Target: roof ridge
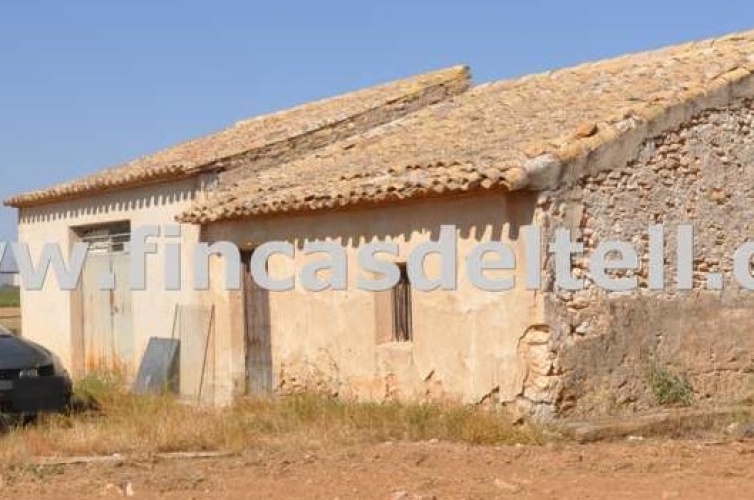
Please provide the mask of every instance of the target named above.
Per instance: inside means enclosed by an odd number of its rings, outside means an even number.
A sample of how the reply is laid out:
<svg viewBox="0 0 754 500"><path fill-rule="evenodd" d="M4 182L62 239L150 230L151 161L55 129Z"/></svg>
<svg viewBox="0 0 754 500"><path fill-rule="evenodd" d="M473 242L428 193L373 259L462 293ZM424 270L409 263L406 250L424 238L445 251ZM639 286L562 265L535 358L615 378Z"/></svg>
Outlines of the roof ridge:
<svg viewBox="0 0 754 500"><path fill-rule="evenodd" d="M412 105L419 106L423 93L430 94L434 88L446 91L428 95L427 99L441 99L467 90L471 84L468 66L458 65L450 67L317 100L245 120L241 120L219 131L191 139L72 181L55 185L47 189L16 195L4 201L7 206L23 207L47 203L62 199L85 195L91 192L137 186L143 183L160 182L183 176L197 175L203 166L216 164L223 160L254 151L261 151L271 144L293 139L340 124L349 119L377 113L392 106L396 117L403 111L395 103L404 104L409 111ZM362 127L376 126L371 120L363 120ZM354 126L353 134L361 130ZM382 119L390 119L386 112Z"/></svg>
<svg viewBox="0 0 754 500"><path fill-rule="evenodd" d="M228 219L337 208L360 204L374 204L495 189L549 189L591 173L627 163L642 142L678 126L704 110L722 108L754 96L754 30L709 40L682 44L509 80L488 83L371 131L369 140L350 139L354 146L344 151L329 147L308 158L281 166L271 175L262 174L201 201L179 217L182 222L209 223Z"/></svg>

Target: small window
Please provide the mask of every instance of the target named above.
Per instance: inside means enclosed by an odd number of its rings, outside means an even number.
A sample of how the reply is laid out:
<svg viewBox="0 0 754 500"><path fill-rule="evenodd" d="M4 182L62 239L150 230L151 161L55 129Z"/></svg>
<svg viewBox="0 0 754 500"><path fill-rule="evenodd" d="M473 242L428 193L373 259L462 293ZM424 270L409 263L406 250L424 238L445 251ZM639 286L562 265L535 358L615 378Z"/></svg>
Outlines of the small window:
<svg viewBox="0 0 754 500"><path fill-rule="evenodd" d="M131 226L129 222L125 222L115 224L81 228L77 230L78 236L82 242L89 244L89 254L111 254L124 253L128 252L131 235Z"/></svg>
<svg viewBox="0 0 754 500"><path fill-rule="evenodd" d="M398 283L392 291L393 342L410 342L413 340L412 317L412 307L411 288L406 265L405 263L398 264L400 271L400 279Z"/></svg>

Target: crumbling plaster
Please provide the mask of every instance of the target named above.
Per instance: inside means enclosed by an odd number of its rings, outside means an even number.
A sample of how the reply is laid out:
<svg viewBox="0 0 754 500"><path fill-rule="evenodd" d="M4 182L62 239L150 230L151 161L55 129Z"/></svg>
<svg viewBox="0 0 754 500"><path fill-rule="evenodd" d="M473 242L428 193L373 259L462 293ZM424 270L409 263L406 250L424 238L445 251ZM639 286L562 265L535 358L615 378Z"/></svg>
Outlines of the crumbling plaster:
<svg viewBox="0 0 754 500"><path fill-rule="evenodd" d="M675 128L643 142L630 161L595 173L539 194L540 220L550 238L556 226L577 230L577 238L586 246L584 256L574 259L574 275L586 278L584 291L559 290L551 281L546 292L546 314L553 331L551 348L555 353L554 371L560 379L555 386L555 412L583 414L616 413L646 409L655 403L648 382L648 371L658 366L688 375L695 389L697 402L737 402L749 396L753 386L754 340L750 334L754 325L754 301L736 284L732 276L732 258L736 249L750 237L754 214L754 110L750 101L741 100L725 107L699 112ZM595 287L586 262L600 241L610 240L630 242L642 258L640 270L619 272L616 276L637 276L640 290L633 292L608 292ZM676 267L676 227L681 224L692 224L695 229L694 288L690 292L675 289ZM648 227L657 224L665 225L665 291L648 289ZM726 285L722 291L706 290L706 277L709 272L722 272ZM548 260L548 276L553 277L553 259Z"/></svg>

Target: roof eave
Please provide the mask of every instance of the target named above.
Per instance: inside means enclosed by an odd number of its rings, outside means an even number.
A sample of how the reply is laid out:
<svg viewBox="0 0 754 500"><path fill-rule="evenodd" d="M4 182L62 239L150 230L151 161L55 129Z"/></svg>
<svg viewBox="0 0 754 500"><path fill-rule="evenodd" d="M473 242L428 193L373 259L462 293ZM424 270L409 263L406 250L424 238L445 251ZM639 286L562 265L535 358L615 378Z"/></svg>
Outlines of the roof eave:
<svg viewBox="0 0 754 500"><path fill-rule="evenodd" d="M199 176L204 170L197 170L155 174L118 182L104 183L96 186L73 190L61 189L61 192L53 194L47 193L37 196L34 192L13 197L4 200L3 204L7 207L19 209L33 208L58 203L130 189L134 189L154 185L180 181Z"/></svg>

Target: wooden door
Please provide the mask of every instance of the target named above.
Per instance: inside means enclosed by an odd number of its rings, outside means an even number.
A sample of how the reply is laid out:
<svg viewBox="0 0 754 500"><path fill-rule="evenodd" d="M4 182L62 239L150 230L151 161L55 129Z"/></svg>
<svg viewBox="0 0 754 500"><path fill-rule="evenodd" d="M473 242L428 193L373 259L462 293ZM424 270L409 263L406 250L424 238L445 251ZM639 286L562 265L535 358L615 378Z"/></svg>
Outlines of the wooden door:
<svg viewBox="0 0 754 500"><path fill-rule="evenodd" d="M106 373L127 377L133 376L134 364L134 340L132 320L131 295L128 279L129 271L129 259L127 253L115 254L104 253L89 255L84 270L82 285L83 307L83 341L85 369L86 373ZM115 277L115 288L111 290L101 290L103 277L111 274Z"/></svg>
<svg viewBox="0 0 754 500"><path fill-rule="evenodd" d="M249 264L251 253L243 256L244 266L243 289L245 323L246 355L247 393L253 396L265 396L271 394L273 390L273 379L272 356L269 291L258 286L253 279L250 270Z"/></svg>

